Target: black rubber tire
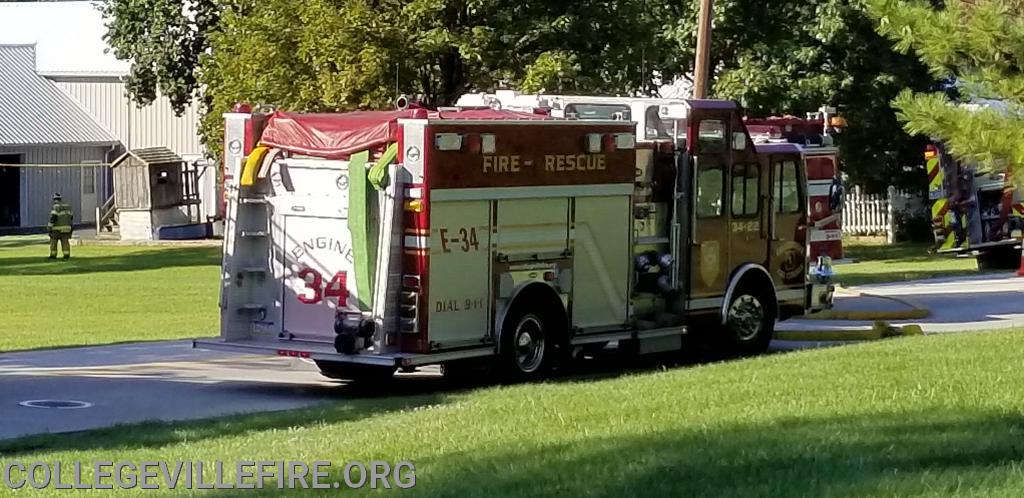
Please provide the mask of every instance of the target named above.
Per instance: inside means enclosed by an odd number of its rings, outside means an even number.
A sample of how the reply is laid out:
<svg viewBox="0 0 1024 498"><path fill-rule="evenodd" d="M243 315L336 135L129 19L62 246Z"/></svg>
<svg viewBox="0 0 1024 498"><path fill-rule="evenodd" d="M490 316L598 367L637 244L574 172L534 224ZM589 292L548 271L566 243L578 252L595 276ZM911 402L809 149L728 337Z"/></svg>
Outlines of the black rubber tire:
<svg viewBox="0 0 1024 498"><path fill-rule="evenodd" d="M726 322L722 327L722 336L727 354L742 357L757 355L767 351L773 337L776 318L776 311L767 291L751 286L741 286L736 288L726 308ZM737 307L747 310L758 307L761 311L759 319L753 320L756 315L752 313L745 321L733 316L733 310Z"/></svg>
<svg viewBox="0 0 1024 498"><path fill-rule="evenodd" d="M516 301L504 320L500 337L500 354L498 360L498 370L501 380L508 382L522 382L542 379L549 373L558 357L565 349L561 341L564 334L559 325L558 314L551 304L527 297ZM530 336L528 340L523 339L524 335ZM542 341L538 346L537 341Z"/></svg>
<svg viewBox="0 0 1024 498"><path fill-rule="evenodd" d="M316 361L316 364L323 375L329 378L349 381L360 384L370 384L387 382L391 380L396 370L396 367L391 367L322 361Z"/></svg>

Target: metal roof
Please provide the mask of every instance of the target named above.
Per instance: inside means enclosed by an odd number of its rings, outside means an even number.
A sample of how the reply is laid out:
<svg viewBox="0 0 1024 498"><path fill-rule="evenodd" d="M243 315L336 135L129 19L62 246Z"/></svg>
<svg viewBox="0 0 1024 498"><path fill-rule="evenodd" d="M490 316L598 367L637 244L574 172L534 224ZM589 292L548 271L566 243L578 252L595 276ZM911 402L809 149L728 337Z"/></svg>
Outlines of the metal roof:
<svg viewBox="0 0 1024 498"><path fill-rule="evenodd" d="M128 74L129 62L116 59L103 37L107 31L102 14L92 1L34 1L30 2L0 2L0 18L5 22L0 30L0 44L35 44L37 49L36 68L37 72L44 75L85 76L122 76Z"/></svg>
<svg viewBox="0 0 1024 498"><path fill-rule="evenodd" d="M50 81L38 75L35 68L35 51L32 45L0 45L0 145L65 144L116 144L114 137Z"/></svg>
<svg viewBox="0 0 1024 498"><path fill-rule="evenodd" d="M110 167L117 167L129 157L133 157L148 165L172 163L180 163L184 160L166 147L153 147L151 148L144 148L131 150L123 154L112 163Z"/></svg>

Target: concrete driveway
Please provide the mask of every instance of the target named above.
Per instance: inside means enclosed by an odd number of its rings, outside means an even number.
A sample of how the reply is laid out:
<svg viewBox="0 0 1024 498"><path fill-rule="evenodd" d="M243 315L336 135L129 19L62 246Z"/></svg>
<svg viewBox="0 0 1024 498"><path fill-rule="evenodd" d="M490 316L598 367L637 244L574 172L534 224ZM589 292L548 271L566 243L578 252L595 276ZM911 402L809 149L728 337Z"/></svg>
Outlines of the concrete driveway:
<svg viewBox="0 0 1024 498"><path fill-rule="evenodd" d="M917 307L929 310L931 314L928 318L905 320L890 320L893 325L918 324L927 333L941 333L1012 328L1024 328L1024 277L1017 277L1015 273L1007 273L930 279L926 280L867 285L851 288L860 293L897 299ZM870 325L870 321L824 320L789 320L780 324L779 330L837 330L862 328Z"/></svg>
<svg viewBox="0 0 1024 498"><path fill-rule="evenodd" d="M237 355L192 350L190 340L9 353L0 355L0 421L0 439L35 433L73 431L148 420L171 420L192 419L247 412L280 410L308 406L330 398L338 386L321 377L314 366L292 359L272 357L241 357ZM30 400L75 400L90 403L92 407L77 409L31 408L18 404Z"/></svg>

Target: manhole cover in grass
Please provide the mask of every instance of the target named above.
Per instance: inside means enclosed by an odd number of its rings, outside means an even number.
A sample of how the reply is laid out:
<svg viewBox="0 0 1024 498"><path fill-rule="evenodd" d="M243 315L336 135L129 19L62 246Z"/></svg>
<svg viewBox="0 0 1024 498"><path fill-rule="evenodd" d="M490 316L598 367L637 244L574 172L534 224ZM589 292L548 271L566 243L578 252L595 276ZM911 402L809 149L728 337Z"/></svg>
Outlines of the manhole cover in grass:
<svg viewBox="0 0 1024 498"><path fill-rule="evenodd" d="M73 409L88 408L94 405L88 402L73 400L29 400L18 403L21 406L35 408L64 409Z"/></svg>

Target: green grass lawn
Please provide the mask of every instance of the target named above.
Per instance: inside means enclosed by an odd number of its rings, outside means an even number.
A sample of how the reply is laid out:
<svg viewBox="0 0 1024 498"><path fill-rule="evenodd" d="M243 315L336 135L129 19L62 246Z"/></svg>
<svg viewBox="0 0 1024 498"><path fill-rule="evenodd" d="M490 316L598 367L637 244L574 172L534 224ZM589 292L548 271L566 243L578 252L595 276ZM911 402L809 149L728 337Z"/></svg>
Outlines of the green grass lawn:
<svg viewBox="0 0 1024 498"><path fill-rule="evenodd" d="M1024 486L1024 369L1020 368L1024 331L904 338L861 345L767 356L748 360L633 374L607 379L568 379L541 384L338 401L316 409L175 424L148 424L61 436L38 436L0 443L3 459L24 461L283 460L309 461L410 460L417 466L415 496L474 497L528 496L532 497L715 496L727 497L994 496L1019 497ZM357 491L223 491L211 496L331 496L364 494ZM49 490L31 496L77 496L85 492ZM105 491L108 496L135 496L136 491ZM155 496L193 496L179 489Z"/></svg>
<svg viewBox="0 0 1024 498"><path fill-rule="evenodd" d="M46 239L38 237L1 237L0 245L0 352L24 349L208 336L218 334L218 286L221 249L214 247L122 246L72 246L72 260L47 260L48 249Z"/></svg>
<svg viewBox="0 0 1024 498"><path fill-rule="evenodd" d="M845 256L858 262L834 266L838 282L847 286L886 282L901 281L947 276L979 274L978 266L975 258L960 258L947 254L929 254L930 244L899 243L892 245L873 239L845 239L844 244Z"/></svg>

